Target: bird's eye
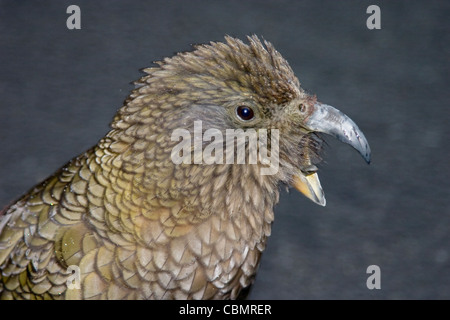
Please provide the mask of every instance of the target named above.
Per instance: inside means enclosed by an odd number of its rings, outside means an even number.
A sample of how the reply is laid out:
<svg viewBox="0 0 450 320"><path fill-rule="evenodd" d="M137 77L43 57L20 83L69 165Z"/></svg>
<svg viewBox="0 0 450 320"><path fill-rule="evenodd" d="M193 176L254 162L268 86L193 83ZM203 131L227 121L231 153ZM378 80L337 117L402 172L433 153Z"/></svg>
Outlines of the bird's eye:
<svg viewBox="0 0 450 320"><path fill-rule="evenodd" d="M245 121L248 121L254 118L254 114L253 110L249 107L245 106L239 106L238 108L237 106L236 112L239 117L240 118Z"/></svg>
<svg viewBox="0 0 450 320"><path fill-rule="evenodd" d="M306 111L306 107L305 104L301 103L298 107L300 112L303 113Z"/></svg>

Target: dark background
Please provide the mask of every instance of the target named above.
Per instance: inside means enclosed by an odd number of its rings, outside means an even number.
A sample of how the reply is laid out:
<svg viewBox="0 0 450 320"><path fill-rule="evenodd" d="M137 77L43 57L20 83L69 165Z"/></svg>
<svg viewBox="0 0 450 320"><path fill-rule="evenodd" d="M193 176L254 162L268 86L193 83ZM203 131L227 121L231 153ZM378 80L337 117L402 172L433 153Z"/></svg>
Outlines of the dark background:
<svg viewBox="0 0 450 320"><path fill-rule="evenodd" d="M340 109L352 118L364 132L372 148L373 160L370 166L350 147L330 139L319 174L327 199L327 207L317 206L295 191L283 192L270 239L250 299L450 299L450 248L449 103L450 5L448 1L105 1L0 1L0 2L0 207L5 206L72 158L96 143L108 130L108 124L132 88L130 82L140 77L139 69L150 65L152 61L189 49L191 44L222 40L225 34L243 38L254 33L272 42L290 63L304 87L324 102ZM72 3L81 7L81 30L68 30L66 9ZM374 3L381 8L381 30L368 30L366 8ZM368 290L366 268L373 263L381 268L381 290Z"/></svg>

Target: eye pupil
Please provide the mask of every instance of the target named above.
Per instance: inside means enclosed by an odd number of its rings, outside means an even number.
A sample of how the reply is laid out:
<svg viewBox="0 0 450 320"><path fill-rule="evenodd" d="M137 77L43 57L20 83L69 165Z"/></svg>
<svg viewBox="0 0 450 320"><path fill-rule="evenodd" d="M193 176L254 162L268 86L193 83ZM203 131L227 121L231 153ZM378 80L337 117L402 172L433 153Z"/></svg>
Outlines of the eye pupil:
<svg viewBox="0 0 450 320"><path fill-rule="evenodd" d="M250 107L244 106L238 106L236 110L237 114L241 119L246 121L250 120L254 117L254 113L252 109Z"/></svg>
<svg viewBox="0 0 450 320"><path fill-rule="evenodd" d="M303 112L301 113L305 112L306 107L305 106L304 104L300 104L299 107L300 112Z"/></svg>

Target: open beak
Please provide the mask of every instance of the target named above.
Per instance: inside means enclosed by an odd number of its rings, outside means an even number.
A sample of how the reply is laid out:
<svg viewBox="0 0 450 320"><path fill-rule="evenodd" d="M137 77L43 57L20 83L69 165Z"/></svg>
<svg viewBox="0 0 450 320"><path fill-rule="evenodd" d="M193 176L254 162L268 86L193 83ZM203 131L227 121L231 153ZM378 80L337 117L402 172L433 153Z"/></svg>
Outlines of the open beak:
<svg viewBox="0 0 450 320"><path fill-rule="evenodd" d="M371 151L368 143L363 133L353 121L345 114L333 107L325 104L315 103L312 111L308 117L304 120L304 128L312 132L321 132L332 136L336 138L340 141L348 144L358 151L369 165L371 157ZM310 168L316 169L306 171L298 170L293 177L293 186L304 195L319 205L325 206L326 202L324 194L317 173L317 168L311 164Z"/></svg>

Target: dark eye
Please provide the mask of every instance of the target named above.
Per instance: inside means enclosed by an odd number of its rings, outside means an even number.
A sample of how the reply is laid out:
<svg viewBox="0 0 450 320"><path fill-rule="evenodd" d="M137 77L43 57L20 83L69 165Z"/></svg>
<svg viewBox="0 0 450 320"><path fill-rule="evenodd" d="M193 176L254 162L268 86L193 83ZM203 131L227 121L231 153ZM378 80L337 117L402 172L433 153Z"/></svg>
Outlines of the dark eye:
<svg viewBox="0 0 450 320"><path fill-rule="evenodd" d="M254 119L254 114L253 110L249 107L245 106L238 106L236 110L237 115L243 120L246 121L251 120L253 117Z"/></svg>
<svg viewBox="0 0 450 320"><path fill-rule="evenodd" d="M298 107L300 112L303 113L306 111L306 107L302 102Z"/></svg>

